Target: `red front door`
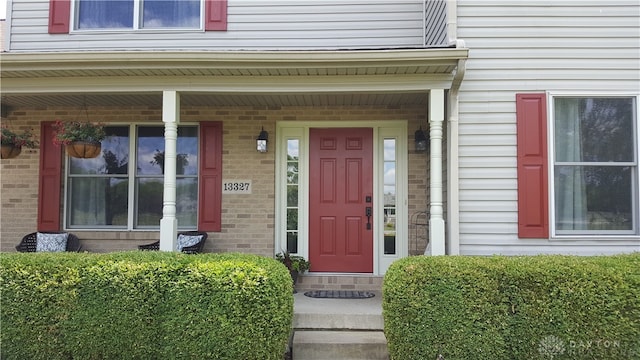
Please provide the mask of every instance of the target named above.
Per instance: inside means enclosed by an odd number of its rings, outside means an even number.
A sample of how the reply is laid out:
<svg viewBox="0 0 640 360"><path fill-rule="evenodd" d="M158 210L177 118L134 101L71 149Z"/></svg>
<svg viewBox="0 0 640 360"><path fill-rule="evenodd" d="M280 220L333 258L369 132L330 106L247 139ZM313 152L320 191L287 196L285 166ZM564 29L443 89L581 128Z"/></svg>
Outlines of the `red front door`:
<svg viewBox="0 0 640 360"><path fill-rule="evenodd" d="M372 221L373 191L373 130L369 128L334 128L330 129L310 129L310 143L309 240L309 259L311 263L311 271L320 272L356 272L369 273L373 272L373 225Z"/></svg>

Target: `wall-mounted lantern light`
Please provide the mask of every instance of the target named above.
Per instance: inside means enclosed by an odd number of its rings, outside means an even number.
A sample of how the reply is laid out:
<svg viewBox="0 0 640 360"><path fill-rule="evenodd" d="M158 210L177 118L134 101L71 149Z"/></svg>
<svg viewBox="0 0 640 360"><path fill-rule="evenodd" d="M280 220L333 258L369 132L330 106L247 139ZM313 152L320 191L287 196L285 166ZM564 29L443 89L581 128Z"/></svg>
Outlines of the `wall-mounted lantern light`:
<svg viewBox="0 0 640 360"><path fill-rule="evenodd" d="M429 141L424 132L421 127L415 132L415 150L418 151L427 151L429 146Z"/></svg>
<svg viewBox="0 0 640 360"><path fill-rule="evenodd" d="M256 140L257 142L257 151L262 153L267 152L268 134L268 132L264 130L263 126L262 129L259 135Z"/></svg>

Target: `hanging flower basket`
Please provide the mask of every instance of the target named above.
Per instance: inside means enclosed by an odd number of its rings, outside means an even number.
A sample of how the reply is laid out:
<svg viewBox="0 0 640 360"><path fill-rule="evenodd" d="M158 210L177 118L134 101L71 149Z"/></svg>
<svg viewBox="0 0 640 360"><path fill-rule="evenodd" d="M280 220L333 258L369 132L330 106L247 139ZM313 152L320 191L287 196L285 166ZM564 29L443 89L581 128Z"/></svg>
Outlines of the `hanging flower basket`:
<svg viewBox="0 0 640 360"><path fill-rule="evenodd" d="M11 159L17 157L21 152L21 147L16 146L12 145L1 145L1 158L4 159Z"/></svg>
<svg viewBox="0 0 640 360"><path fill-rule="evenodd" d="M102 125L88 122L77 122L79 121L68 122L56 121L56 124L54 125L55 131L53 142L57 145L65 145L66 151L69 156L77 158L94 158L100 155L101 151L101 142L105 137L106 134Z"/></svg>
<svg viewBox="0 0 640 360"><path fill-rule="evenodd" d="M79 158L94 158L101 154L101 143L94 141L75 141L70 143L65 146L67 154L72 157Z"/></svg>
<svg viewBox="0 0 640 360"><path fill-rule="evenodd" d="M35 148L38 144L30 130L25 130L21 133L17 133L12 131L6 127L3 127L1 131L1 159L9 159L17 157L21 153L22 147Z"/></svg>

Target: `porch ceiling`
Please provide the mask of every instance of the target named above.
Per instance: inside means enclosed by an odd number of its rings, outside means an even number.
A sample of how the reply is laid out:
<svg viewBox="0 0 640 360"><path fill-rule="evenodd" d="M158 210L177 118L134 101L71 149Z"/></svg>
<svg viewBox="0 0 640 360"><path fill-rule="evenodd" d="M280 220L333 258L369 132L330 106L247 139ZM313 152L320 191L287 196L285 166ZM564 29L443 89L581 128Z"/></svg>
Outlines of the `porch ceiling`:
<svg viewBox="0 0 640 360"><path fill-rule="evenodd" d="M181 103L185 106L298 106L426 104L425 94L431 86L446 87L450 83L460 59L466 59L468 51L464 49L408 49L404 50L328 51L220 52L96 52L70 53L4 53L1 60L2 104L12 107L37 106L141 106L158 107L162 105L162 90L176 90L181 92Z"/></svg>
<svg viewBox="0 0 640 360"><path fill-rule="evenodd" d="M325 106L350 106L364 105L377 106L423 104L427 103L426 93L367 94L363 93L325 94L279 94L275 95L255 94L244 94L230 95L181 93L181 106L188 106ZM76 107L85 106L112 106L129 107L143 106L153 108L162 106L162 93L151 94L126 93L124 94L76 94L54 95L41 94L35 95L2 95L2 104L11 107L32 107L65 106Z"/></svg>

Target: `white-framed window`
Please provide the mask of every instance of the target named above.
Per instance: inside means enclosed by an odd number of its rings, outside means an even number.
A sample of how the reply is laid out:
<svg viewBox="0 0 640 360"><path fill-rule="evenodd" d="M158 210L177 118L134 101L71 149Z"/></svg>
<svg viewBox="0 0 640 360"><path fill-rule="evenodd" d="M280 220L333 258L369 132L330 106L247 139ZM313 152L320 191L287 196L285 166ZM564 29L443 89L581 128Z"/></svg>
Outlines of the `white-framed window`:
<svg viewBox="0 0 640 360"><path fill-rule="evenodd" d="M551 96L551 128L552 133L551 170L552 229L557 236L572 235L639 235L640 208L638 161L639 154L638 141L638 119L637 96Z"/></svg>
<svg viewBox="0 0 640 360"><path fill-rule="evenodd" d="M383 155L382 159L383 173L383 192L384 240L383 251L384 255L393 255L397 254L397 230L396 226L397 220L397 202L396 197L397 191L397 184L396 171L398 159L397 158L397 139L393 138L384 138L383 143Z"/></svg>
<svg viewBox="0 0 640 360"><path fill-rule="evenodd" d="M107 136L102 142L101 156L91 159L81 159L69 157L65 172L65 191L66 195L65 208L65 227L69 229L106 229L123 230L142 229L157 230L163 213L164 164L164 127L144 125L105 126ZM181 229L197 229L198 191L198 126L178 126L176 173L176 216Z"/></svg>
<svg viewBox="0 0 640 360"><path fill-rule="evenodd" d="M73 4L75 17L74 30L128 30L151 29L202 29L203 0L75 0Z"/></svg>
<svg viewBox="0 0 640 360"><path fill-rule="evenodd" d="M300 139L296 138L288 138L286 141L287 148L286 179L286 251L295 254L299 253L299 237L300 233L299 222L299 217L301 205L300 192Z"/></svg>

